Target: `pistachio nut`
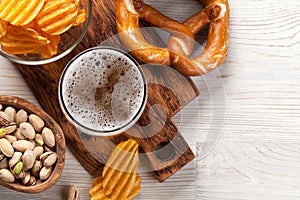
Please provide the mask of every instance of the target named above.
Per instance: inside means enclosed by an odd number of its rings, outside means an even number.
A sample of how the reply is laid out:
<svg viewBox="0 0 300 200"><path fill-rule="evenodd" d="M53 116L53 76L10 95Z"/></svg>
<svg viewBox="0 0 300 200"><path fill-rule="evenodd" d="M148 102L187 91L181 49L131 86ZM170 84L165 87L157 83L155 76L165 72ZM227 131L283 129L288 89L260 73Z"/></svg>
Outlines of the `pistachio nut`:
<svg viewBox="0 0 300 200"><path fill-rule="evenodd" d="M24 137L19 128L17 128L15 132L12 134L19 140L25 140L25 135Z"/></svg>
<svg viewBox="0 0 300 200"><path fill-rule="evenodd" d="M6 133L6 129L4 128L0 128L0 138L2 138Z"/></svg>
<svg viewBox="0 0 300 200"><path fill-rule="evenodd" d="M20 161L22 157L22 153L20 152L14 152L14 153L13 157L9 160L9 166L11 169Z"/></svg>
<svg viewBox="0 0 300 200"><path fill-rule="evenodd" d="M48 166L52 166L57 160L57 155L54 151L53 153L49 155L44 159L43 159L42 163L43 161L43 165Z"/></svg>
<svg viewBox="0 0 300 200"><path fill-rule="evenodd" d="M21 132L26 138L30 139L34 139L35 137L35 130L31 124L27 122L22 122L19 126Z"/></svg>
<svg viewBox="0 0 300 200"><path fill-rule="evenodd" d="M55 145L55 137L53 133L49 128L45 127L42 131L42 136L44 141L46 145L50 147L54 147Z"/></svg>
<svg viewBox="0 0 300 200"><path fill-rule="evenodd" d="M1 138L0 141L0 149L4 155L8 157L12 157L14 153L14 149L7 139L3 138Z"/></svg>
<svg viewBox="0 0 300 200"><path fill-rule="evenodd" d="M23 122L26 122L28 118L28 115L26 111L22 109L21 109L17 112L16 117L16 124L19 125Z"/></svg>
<svg viewBox="0 0 300 200"><path fill-rule="evenodd" d="M78 200L78 190L76 186L74 185L73 185L69 188L68 195L68 200Z"/></svg>
<svg viewBox="0 0 300 200"><path fill-rule="evenodd" d="M13 169L11 172L13 173L16 179L23 179L25 176L25 171L23 170L18 174L14 174Z"/></svg>
<svg viewBox="0 0 300 200"><path fill-rule="evenodd" d="M8 165L8 160L6 157L0 161L0 169L3 169L8 168L9 164Z"/></svg>
<svg viewBox="0 0 300 200"><path fill-rule="evenodd" d="M44 141L42 136L40 134L36 134L35 139L36 144L40 146L43 146L44 145Z"/></svg>
<svg viewBox="0 0 300 200"><path fill-rule="evenodd" d="M47 158L55 152L50 151L48 152L43 153L40 157L41 162L44 163L45 159Z"/></svg>
<svg viewBox="0 0 300 200"><path fill-rule="evenodd" d="M37 182L35 177L33 176L31 176L29 182L25 185L30 186L36 185Z"/></svg>
<svg viewBox="0 0 300 200"><path fill-rule="evenodd" d="M39 176L42 181L48 179L50 176L52 172L52 166L49 167L45 166L40 170Z"/></svg>
<svg viewBox="0 0 300 200"><path fill-rule="evenodd" d="M42 167L42 162L38 160L36 160L31 170L33 175L36 177L40 176L39 175L39 173Z"/></svg>
<svg viewBox="0 0 300 200"><path fill-rule="evenodd" d="M37 159L40 159L40 157L44 152L44 148L40 146L36 146L33 150L33 151L35 154Z"/></svg>
<svg viewBox="0 0 300 200"><path fill-rule="evenodd" d="M14 132L17 128L17 126L15 122L11 122L10 125L4 128L6 130L6 134L10 134Z"/></svg>
<svg viewBox="0 0 300 200"><path fill-rule="evenodd" d="M22 158L22 160L24 164L24 170L27 171L27 170L32 168L35 162L36 158L36 157L35 153L31 150L26 150L23 155Z"/></svg>
<svg viewBox="0 0 300 200"><path fill-rule="evenodd" d="M5 107L7 108L3 111L7 114L8 119L10 122L14 122L16 119L16 110L12 107L8 106L10 107Z"/></svg>
<svg viewBox="0 0 300 200"><path fill-rule="evenodd" d="M19 161L14 167L13 170L14 174L18 175L19 174L22 172L24 166L23 162Z"/></svg>
<svg viewBox="0 0 300 200"><path fill-rule="evenodd" d="M24 152L27 150L32 150L34 149L34 145L30 142L26 140L19 140L17 141L12 144L13 148L15 148L17 151Z"/></svg>
<svg viewBox="0 0 300 200"><path fill-rule="evenodd" d="M15 136L11 135L5 135L4 138L10 142L8 143L12 143L11 144L16 141L17 141L17 138Z"/></svg>
<svg viewBox="0 0 300 200"><path fill-rule="evenodd" d="M30 181L30 177L31 177L29 172L25 172L25 177L23 178L22 179L23 184L25 185Z"/></svg>
<svg viewBox="0 0 300 200"><path fill-rule="evenodd" d="M44 121L38 116L34 114L30 114L29 117L29 121L35 130L35 131L40 132L41 132L45 125Z"/></svg>
<svg viewBox="0 0 300 200"><path fill-rule="evenodd" d="M1 169L0 172L0 178L2 181L11 183L15 181L15 178L11 172L7 169Z"/></svg>
<svg viewBox="0 0 300 200"><path fill-rule="evenodd" d="M7 114L3 111L0 111L0 117L1 117L9 121L8 118Z"/></svg>

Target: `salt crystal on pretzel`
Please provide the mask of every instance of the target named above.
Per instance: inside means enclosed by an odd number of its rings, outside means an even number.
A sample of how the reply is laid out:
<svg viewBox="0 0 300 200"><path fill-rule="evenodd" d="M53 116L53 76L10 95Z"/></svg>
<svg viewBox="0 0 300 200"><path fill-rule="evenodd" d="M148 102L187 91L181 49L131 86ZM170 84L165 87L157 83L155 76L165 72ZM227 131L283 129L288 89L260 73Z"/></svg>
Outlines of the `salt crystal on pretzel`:
<svg viewBox="0 0 300 200"><path fill-rule="evenodd" d="M224 60L227 54L228 42L229 34L228 30L229 24L229 9L228 0L199 0L204 5L204 9L193 15L181 24L165 16L150 6L146 4L141 0L117 0L116 14L117 18L117 27L121 37L125 45L133 56L138 60L145 63L154 63L164 65L173 65L175 69L185 75L195 76L205 74L218 67ZM148 43L143 36L139 29L139 18L143 19L158 27L168 29L172 34L169 40L168 48L159 48ZM189 58L191 45L192 43L186 38L193 38L193 35L207 24L209 24L208 29L208 38L206 46L202 53L194 58ZM134 12L131 8L135 8Z"/></svg>

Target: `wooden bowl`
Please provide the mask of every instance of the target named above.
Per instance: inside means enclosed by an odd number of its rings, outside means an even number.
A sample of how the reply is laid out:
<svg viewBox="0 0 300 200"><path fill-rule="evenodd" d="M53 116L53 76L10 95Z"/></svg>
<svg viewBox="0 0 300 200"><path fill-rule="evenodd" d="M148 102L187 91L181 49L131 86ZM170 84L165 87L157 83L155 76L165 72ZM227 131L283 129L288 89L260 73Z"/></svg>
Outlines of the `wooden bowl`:
<svg viewBox="0 0 300 200"><path fill-rule="evenodd" d="M5 107L10 106L16 109L16 110L23 109L29 114L35 114L44 120L45 126L52 130L55 136L56 142L56 152L58 158L51 175L46 181L41 182L37 182L37 184L33 186L26 186L19 183L7 183L0 180L0 185L20 192L31 193L38 193L46 190L52 186L57 182L61 175L64 167L65 155L65 151L66 147L64 135L59 125L46 113L42 109L30 102L21 98L12 96L6 96L0 95L0 103Z"/></svg>

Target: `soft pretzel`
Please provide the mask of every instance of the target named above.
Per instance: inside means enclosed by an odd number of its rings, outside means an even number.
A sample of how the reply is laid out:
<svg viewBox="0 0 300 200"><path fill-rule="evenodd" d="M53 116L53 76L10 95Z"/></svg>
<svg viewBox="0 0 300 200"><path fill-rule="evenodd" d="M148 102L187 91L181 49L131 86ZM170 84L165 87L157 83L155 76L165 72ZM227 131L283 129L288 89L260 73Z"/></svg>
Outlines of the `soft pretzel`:
<svg viewBox="0 0 300 200"><path fill-rule="evenodd" d="M205 8L190 17L182 23L176 21L165 16L155 9L141 0L117 0L116 8L117 28L123 42L133 56L138 60L142 62L147 63L166 65L173 65L175 69L185 75L194 76L205 74L218 67L223 61L227 54L228 42L229 32L228 34L229 20L229 9L228 0L199 0ZM171 33L168 44L168 48L162 48L149 44L145 39L139 28L139 20L140 18L151 23L155 26L165 29ZM188 58L193 49L193 42L194 34L206 25L208 23L208 39L204 51L199 55L193 58Z"/></svg>

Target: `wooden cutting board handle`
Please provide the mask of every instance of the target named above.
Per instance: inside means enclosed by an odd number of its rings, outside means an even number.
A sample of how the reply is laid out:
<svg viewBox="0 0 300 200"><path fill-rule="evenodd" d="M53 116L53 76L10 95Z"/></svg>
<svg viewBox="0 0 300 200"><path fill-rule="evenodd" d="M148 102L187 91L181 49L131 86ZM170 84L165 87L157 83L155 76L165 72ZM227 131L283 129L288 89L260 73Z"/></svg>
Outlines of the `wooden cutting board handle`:
<svg viewBox="0 0 300 200"><path fill-rule="evenodd" d="M96 46L117 33L115 19L115 0L95 0L93 3L93 14L90 26L86 35L81 43L67 56L53 63L40 66L27 66L16 64L17 68L23 76L44 110L56 120L61 126L65 135L68 147L89 173L97 175L101 170L102 164L106 161L115 144L129 137L135 138L138 141L151 165L155 176L160 182L165 180L194 158L193 153L184 139L177 129L171 117L185 105L200 94L190 78L182 76L171 68L167 67L151 66L142 66L149 84L148 99L146 109L138 123L126 133L113 137L94 137L79 133L66 119L61 112L58 102L58 95L57 95L59 79L64 67L72 58L80 52L88 48ZM115 47L122 47L121 42L113 37L109 44ZM158 36L150 32L145 36L156 43ZM172 155L167 158L161 156L159 152L165 153L165 149L169 149ZM155 133L158 133L153 136L153 131L158 127L162 128ZM150 138L148 134L152 134Z"/></svg>

